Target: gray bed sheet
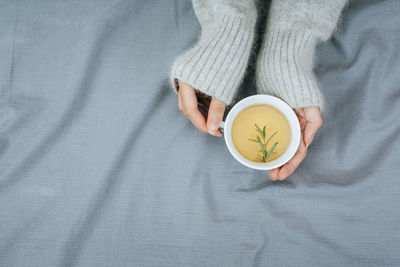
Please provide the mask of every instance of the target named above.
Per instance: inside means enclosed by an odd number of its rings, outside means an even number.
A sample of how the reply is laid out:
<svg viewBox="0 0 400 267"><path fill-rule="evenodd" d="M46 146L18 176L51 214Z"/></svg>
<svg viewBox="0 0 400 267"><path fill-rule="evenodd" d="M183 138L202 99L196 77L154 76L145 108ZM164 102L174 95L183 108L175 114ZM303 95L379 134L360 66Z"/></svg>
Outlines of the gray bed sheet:
<svg viewBox="0 0 400 267"><path fill-rule="evenodd" d="M325 123L309 150L308 156L296 173L284 182L270 182L267 172L251 170L237 163L230 155L223 140L198 132L178 110L176 96L168 84L168 72L175 57L196 41L200 28L189 0L148 1L144 0L50 0L22 1L0 0L0 266L400 266L400 2L396 0L380 1L354 0L346 9L338 30L330 41L318 47L316 72L327 101ZM254 85L246 79L239 97L254 92Z"/></svg>

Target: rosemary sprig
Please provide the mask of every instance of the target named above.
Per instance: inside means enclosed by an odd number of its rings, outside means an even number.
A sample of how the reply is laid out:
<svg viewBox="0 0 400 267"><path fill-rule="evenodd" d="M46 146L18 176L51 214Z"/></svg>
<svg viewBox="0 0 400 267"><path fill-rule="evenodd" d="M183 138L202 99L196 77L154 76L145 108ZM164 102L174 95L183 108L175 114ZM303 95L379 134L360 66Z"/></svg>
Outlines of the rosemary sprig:
<svg viewBox="0 0 400 267"><path fill-rule="evenodd" d="M249 140L258 143L261 149L260 152L262 152L262 155L256 154L256 158L262 162L267 162L267 161L274 152L275 149L278 144L278 142L274 143L268 151L267 147L269 143L272 139L278 132L274 132L266 141L266 131L267 125L264 125L263 129L261 131L261 128L256 124L255 123L255 128L256 132L261 136L256 135L256 139L247 139Z"/></svg>

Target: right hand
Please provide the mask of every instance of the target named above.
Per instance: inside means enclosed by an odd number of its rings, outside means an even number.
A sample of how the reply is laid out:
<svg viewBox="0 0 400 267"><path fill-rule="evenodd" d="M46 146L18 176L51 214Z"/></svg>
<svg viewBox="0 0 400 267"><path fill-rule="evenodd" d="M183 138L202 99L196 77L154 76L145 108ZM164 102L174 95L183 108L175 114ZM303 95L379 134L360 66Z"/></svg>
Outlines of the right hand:
<svg viewBox="0 0 400 267"><path fill-rule="evenodd" d="M224 113L226 105L225 103L215 98L211 98L211 101L207 101L210 103L205 103L208 107L208 112L207 119L200 111L198 105L198 101L195 89L188 84L182 81L178 81L179 88L178 93L178 107L183 113L193 124L196 128L202 132L211 134L211 135L219 137L223 135L219 129L219 126L223 118Z"/></svg>
<svg viewBox="0 0 400 267"><path fill-rule="evenodd" d="M283 180L293 173L304 159L306 156L308 147L313 140L315 135L320 127L322 126L323 122L320 109L320 107L310 106L308 107L298 108L294 110L299 120L300 125L301 129L301 139L299 147L296 153L291 160L284 165L280 167L273 169L269 171L270 178L275 181L276 179Z"/></svg>

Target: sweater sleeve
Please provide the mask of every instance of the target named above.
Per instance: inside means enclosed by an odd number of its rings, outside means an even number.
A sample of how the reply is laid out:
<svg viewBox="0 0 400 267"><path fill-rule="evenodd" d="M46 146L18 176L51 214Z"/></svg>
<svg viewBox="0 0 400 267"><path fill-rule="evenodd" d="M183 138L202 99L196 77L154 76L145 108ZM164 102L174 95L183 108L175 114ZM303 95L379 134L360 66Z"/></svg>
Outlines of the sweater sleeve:
<svg viewBox="0 0 400 267"><path fill-rule="evenodd" d="M196 89L208 95L223 101L227 104L231 103L244 75L254 37L254 33L257 14L255 6L254 0L193 0L193 6L201 26L201 36L194 46L176 58L173 64L170 77L172 85L176 92L178 92L177 79L186 82Z"/></svg>
<svg viewBox="0 0 400 267"><path fill-rule="evenodd" d="M346 0L273 0L270 9L266 29L260 54L257 63L256 74L258 92L275 95L286 101L290 105L294 108L309 106L317 106L323 109L324 105L324 100L322 95L318 88L317 80L313 72L313 61L316 45L320 42L326 41L330 37L334 30Z"/></svg>

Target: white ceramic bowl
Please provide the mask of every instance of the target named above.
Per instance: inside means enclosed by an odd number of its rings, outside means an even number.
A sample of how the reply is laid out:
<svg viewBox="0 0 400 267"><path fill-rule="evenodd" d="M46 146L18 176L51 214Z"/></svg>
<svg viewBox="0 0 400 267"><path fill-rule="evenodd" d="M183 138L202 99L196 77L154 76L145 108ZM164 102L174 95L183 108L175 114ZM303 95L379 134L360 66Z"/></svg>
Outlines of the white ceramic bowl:
<svg viewBox="0 0 400 267"><path fill-rule="evenodd" d="M299 147L301 134L298 118L292 108L286 103L277 97L266 95L253 95L242 100L235 104L229 112L225 121L221 123L221 128L223 128L225 141L227 147L235 159L244 165L251 168L261 170L270 170L281 166L288 162L294 155ZM251 161L242 156L237 150L233 143L231 132L233 122L238 114L244 109L250 106L258 104L263 104L272 106L279 110L287 119L289 123L291 131L291 137L289 145L286 151L281 156L274 160L264 163Z"/></svg>

